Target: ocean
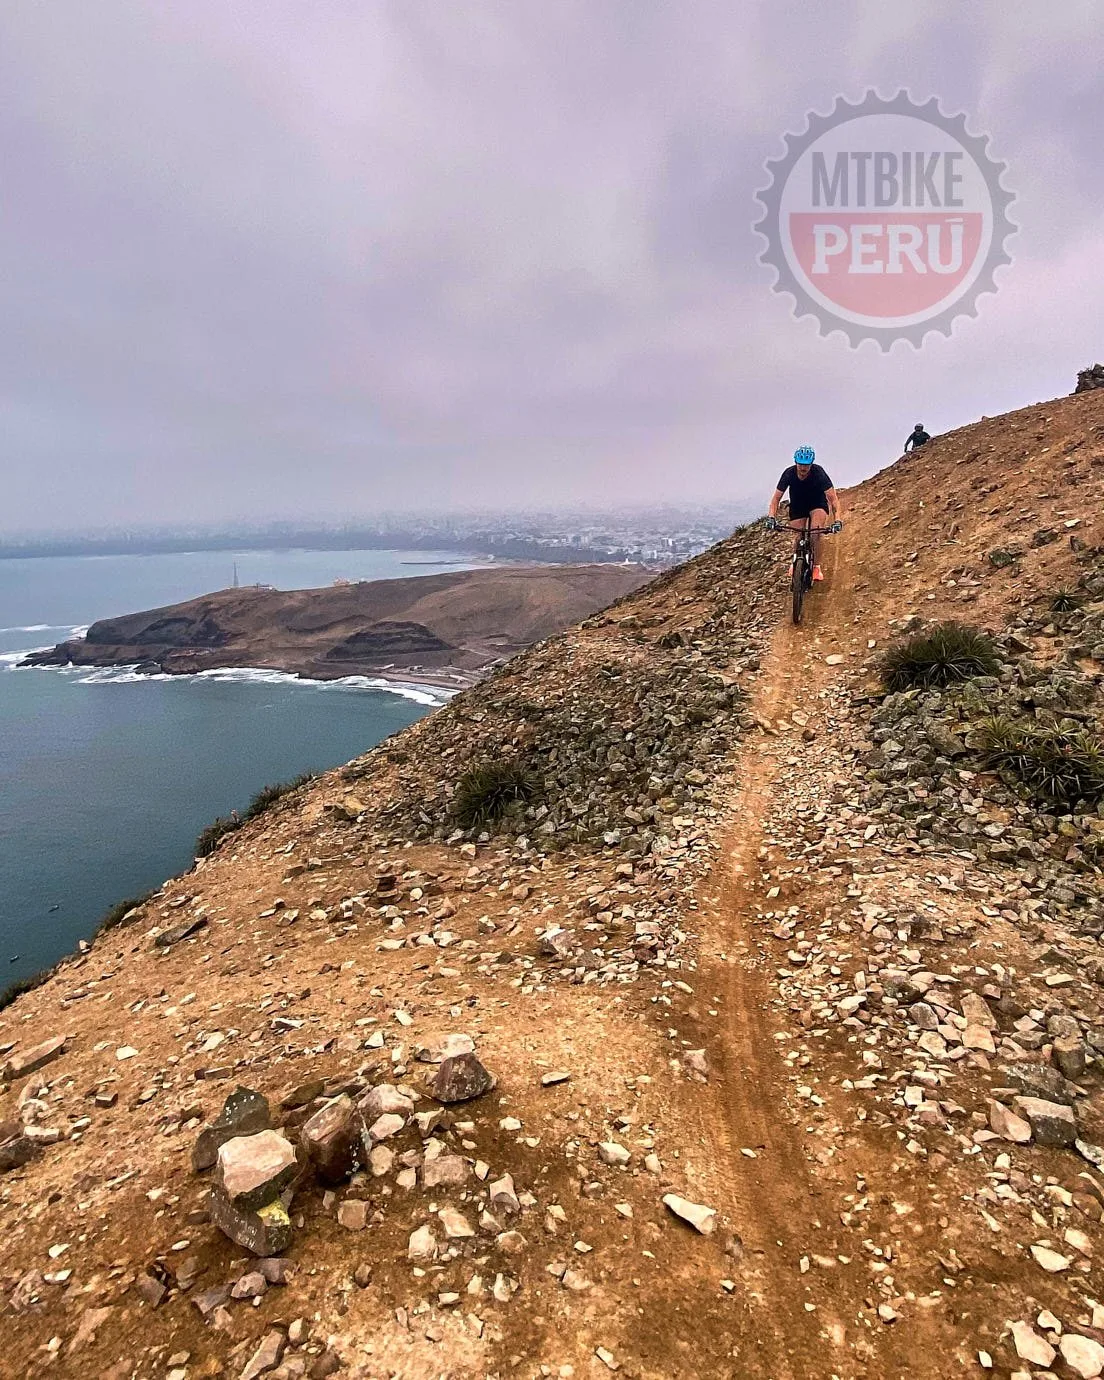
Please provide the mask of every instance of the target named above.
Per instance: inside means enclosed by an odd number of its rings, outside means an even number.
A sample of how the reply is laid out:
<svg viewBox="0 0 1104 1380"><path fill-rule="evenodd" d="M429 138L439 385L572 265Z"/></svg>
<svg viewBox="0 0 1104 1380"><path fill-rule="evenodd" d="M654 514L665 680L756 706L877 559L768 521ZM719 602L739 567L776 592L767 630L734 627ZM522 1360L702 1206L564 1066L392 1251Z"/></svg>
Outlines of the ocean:
<svg viewBox="0 0 1104 1380"><path fill-rule="evenodd" d="M470 568L473 562L447 552L355 551L243 551L0 560L0 988L49 966L91 934L106 910L123 898L142 893L189 866L195 837L215 817L242 808L263 785L341 764L423 716L446 698L442 692L415 686L382 688L363 678L322 684L271 671L216 671L193 677L146 677L121 669L13 669L22 655L80 633L94 620L175 602L230 585L236 560L240 582L295 588L323 586L337 578L382 579Z"/></svg>

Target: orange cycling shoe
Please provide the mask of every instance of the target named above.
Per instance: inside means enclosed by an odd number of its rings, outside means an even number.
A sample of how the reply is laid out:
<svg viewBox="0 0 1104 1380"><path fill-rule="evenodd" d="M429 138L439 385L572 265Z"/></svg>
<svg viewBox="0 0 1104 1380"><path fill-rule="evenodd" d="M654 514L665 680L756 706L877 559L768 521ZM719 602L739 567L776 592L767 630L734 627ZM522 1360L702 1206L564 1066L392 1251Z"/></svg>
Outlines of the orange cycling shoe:
<svg viewBox="0 0 1104 1380"><path fill-rule="evenodd" d="M815 565L813 569L812 578L813 582L822 582L824 578L820 565Z"/></svg>

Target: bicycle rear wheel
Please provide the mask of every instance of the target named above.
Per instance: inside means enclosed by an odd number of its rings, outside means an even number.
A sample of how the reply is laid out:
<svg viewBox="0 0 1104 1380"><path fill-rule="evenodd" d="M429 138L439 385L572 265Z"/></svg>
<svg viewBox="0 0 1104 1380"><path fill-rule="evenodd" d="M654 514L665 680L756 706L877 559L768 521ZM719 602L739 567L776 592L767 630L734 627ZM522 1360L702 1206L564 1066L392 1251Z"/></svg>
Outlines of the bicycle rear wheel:
<svg viewBox="0 0 1104 1380"><path fill-rule="evenodd" d="M807 586L806 578L806 558L804 552L798 551L792 564L791 584L792 588L792 620L795 625L801 622L804 598Z"/></svg>

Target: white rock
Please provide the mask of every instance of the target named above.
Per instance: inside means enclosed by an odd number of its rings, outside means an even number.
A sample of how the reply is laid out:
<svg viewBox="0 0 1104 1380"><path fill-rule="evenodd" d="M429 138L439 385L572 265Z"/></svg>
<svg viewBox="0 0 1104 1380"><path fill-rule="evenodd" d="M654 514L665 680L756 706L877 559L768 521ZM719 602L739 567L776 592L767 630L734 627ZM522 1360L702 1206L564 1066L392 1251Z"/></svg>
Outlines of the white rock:
<svg viewBox="0 0 1104 1380"><path fill-rule="evenodd" d="M717 1213L715 1209L693 1203L676 1194L667 1194L662 1198L663 1203L672 1213L692 1226L703 1235L712 1234L716 1224Z"/></svg>
<svg viewBox="0 0 1104 1380"><path fill-rule="evenodd" d="M1094 1340L1072 1333L1066 1333L1059 1342L1059 1349L1065 1362L1075 1374L1085 1380L1095 1380L1104 1373L1104 1347Z"/></svg>
<svg viewBox="0 0 1104 1380"><path fill-rule="evenodd" d="M1035 1332L1029 1323L1022 1321L1011 1323L1011 1334L1016 1353L1019 1358L1041 1367L1047 1367L1052 1363L1056 1355L1054 1348Z"/></svg>
<svg viewBox="0 0 1104 1380"><path fill-rule="evenodd" d="M1041 1268L1051 1273L1059 1273L1069 1268L1070 1259L1051 1249L1042 1246L1034 1245L1030 1249L1032 1255Z"/></svg>
<svg viewBox="0 0 1104 1380"><path fill-rule="evenodd" d="M446 1237L450 1239L458 1239L471 1237L475 1235L475 1230L464 1215L454 1208L445 1205L438 1213L438 1219L445 1232Z"/></svg>
<svg viewBox="0 0 1104 1380"><path fill-rule="evenodd" d="M414 1231L409 1238L408 1247L408 1259L415 1261L431 1261L437 1259L438 1245L430 1224L426 1224Z"/></svg>

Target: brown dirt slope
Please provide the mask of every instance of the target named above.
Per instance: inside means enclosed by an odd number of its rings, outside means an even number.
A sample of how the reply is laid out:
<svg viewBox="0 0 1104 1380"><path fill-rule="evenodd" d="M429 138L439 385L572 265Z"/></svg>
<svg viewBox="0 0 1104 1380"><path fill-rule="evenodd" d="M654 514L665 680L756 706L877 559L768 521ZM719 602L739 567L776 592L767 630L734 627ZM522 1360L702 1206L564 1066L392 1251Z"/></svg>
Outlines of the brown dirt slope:
<svg viewBox="0 0 1104 1380"><path fill-rule="evenodd" d="M408 732L281 802L0 1015L0 1037L15 1056L55 1034L68 1044L35 1074L10 1079L1 1113L39 1143L36 1158L0 1177L7 1373L137 1377L224 1375L703 1377L1093 1376L1104 1361L1104 1175L1102 960L1097 920L1099 810L1029 801L979 756L971 718L988 707L1038 726L1098 732L1104 640L1104 394L1085 394L962 428L847 495L847 526L800 629L786 621L783 541L751 528L509 666ZM393 1082L435 1110L419 1049L452 1032L468 1032L498 1085L429 1128L408 1121L369 1168L333 1190L304 1177L293 1197L285 1283L258 1290L251 1261L206 1220L207 1179L189 1166L195 1135L237 1083L263 1091L289 1138L326 1095ZM1002 670L963 692L887 695L875 688L882 649L915 622L954 617L991 630ZM539 787L490 837L459 827L451 790L472 760L518 757ZM698 1235L662 1203L669 1193L716 1211L714 1230ZM459 1182L425 1188L427 1168L442 1151L463 1163ZM408 1259L409 1235L428 1224L438 1244L436 1259ZM233 1283L247 1297L209 1306L208 1292ZM489 1188L511 1174L518 1211Z"/></svg>
<svg viewBox="0 0 1104 1380"><path fill-rule="evenodd" d="M96 622L84 637L28 658L28 664L82 664L104 666L149 662L172 674L244 666L287 670L323 679L372 672L385 667L474 670L562 630L638 588L650 576L639 566L585 565L561 567L502 567L289 591L254 588L224 590L181 603Z"/></svg>

